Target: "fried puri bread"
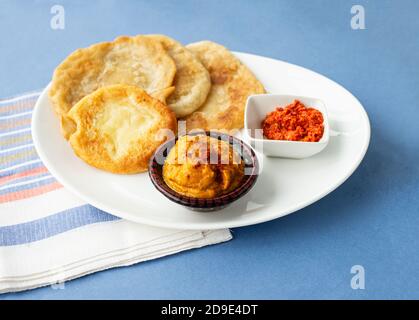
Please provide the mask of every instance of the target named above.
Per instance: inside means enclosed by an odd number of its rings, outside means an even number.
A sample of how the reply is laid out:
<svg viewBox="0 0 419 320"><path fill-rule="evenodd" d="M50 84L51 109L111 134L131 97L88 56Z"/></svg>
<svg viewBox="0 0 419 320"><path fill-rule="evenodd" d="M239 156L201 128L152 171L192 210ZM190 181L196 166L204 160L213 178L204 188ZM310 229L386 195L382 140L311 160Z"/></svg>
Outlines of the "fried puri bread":
<svg viewBox="0 0 419 320"><path fill-rule="evenodd" d="M175 132L177 123L175 113L167 106L156 98L152 97L139 87L123 85L116 85L101 88L81 99L68 113L69 119L74 122L75 131L70 133L69 141L76 154L87 163L93 166L113 173L126 174L138 173L147 170L149 160L157 147L165 141L168 135L166 129Z"/></svg>
<svg viewBox="0 0 419 320"><path fill-rule="evenodd" d="M199 42L187 45L186 48L195 54L209 72L212 84L209 95L203 105L189 116L185 117L187 130L198 129L210 130L215 129L222 131L243 128L244 124L244 109L248 95L265 93L265 89L248 68L243 64L226 48L216 43L208 41Z"/></svg>
<svg viewBox="0 0 419 320"><path fill-rule="evenodd" d="M147 37L156 41L160 42L174 60L177 69L173 84L175 90L167 99L167 103L177 115L177 117L184 117L190 114L201 106L205 101L210 90L211 84L209 73L199 60L188 50L178 42L171 38L163 35L147 35Z"/></svg>
<svg viewBox="0 0 419 320"><path fill-rule="evenodd" d="M122 36L111 42L98 43L87 48L77 50L68 56L56 69L53 76L49 97L56 112L61 118L62 129L63 135L67 138L73 127L66 117L67 112L83 97L102 87L117 84L135 85L149 93L171 87L176 71L176 65L161 43L144 36L136 36L132 37Z"/></svg>

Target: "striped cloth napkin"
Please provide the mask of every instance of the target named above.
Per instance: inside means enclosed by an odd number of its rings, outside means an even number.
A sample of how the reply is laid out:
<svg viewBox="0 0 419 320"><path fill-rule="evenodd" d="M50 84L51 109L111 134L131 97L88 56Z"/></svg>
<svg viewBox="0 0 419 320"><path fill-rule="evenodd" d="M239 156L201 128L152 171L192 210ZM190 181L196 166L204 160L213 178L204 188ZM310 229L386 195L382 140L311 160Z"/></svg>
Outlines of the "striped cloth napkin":
<svg viewBox="0 0 419 320"><path fill-rule="evenodd" d="M229 230L200 231L174 230L146 226L123 220L88 205L64 189L51 175L39 159L33 145L30 129L32 110L40 93L31 93L22 96L0 101L0 293L24 290L47 285L53 285L91 273L109 268L128 265L194 248L230 240L232 237Z"/></svg>

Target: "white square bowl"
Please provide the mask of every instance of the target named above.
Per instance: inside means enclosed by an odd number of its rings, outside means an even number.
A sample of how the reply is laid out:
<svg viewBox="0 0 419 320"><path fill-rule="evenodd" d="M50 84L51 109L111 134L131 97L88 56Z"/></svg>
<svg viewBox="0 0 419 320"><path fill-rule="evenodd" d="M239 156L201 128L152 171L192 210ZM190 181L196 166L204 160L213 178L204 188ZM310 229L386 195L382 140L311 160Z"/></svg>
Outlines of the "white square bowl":
<svg viewBox="0 0 419 320"><path fill-rule="evenodd" d="M320 99L314 98L290 95L270 94L262 94L258 95L253 95L248 97L245 110L245 134L251 145L258 151L262 152L268 156L300 159L312 156L322 151L327 145L329 141L329 124L325 104ZM286 141L288 140L271 140L264 137L262 131L262 122L265 118L267 114L275 110L278 106L285 107L295 100L300 100L306 107L312 107L318 110L322 113L324 121L324 132L320 141L316 142Z"/></svg>

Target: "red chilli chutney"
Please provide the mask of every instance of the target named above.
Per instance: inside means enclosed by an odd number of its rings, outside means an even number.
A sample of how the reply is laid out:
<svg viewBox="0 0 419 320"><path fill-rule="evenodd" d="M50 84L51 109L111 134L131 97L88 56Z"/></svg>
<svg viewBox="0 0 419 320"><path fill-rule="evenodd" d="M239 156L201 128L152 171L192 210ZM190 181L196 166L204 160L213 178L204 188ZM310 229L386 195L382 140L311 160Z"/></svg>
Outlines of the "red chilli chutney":
<svg viewBox="0 0 419 320"><path fill-rule="evenodd" d="M296 99L294 102L285 107L278 107L272 112L268 113L265 119L262 123L263 133L266 138L274 140L284 140L310 142L317 142L322 138L324 131L323 116L321 112L316 109L306 106Z"/></svg>

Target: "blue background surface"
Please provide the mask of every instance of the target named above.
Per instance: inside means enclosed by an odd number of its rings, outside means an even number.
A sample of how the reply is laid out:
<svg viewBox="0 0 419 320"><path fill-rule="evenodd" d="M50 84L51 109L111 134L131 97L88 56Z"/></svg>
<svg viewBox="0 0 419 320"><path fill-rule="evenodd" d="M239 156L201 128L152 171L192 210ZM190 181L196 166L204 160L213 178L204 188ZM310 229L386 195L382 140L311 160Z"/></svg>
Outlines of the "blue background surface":
<svg viewBox="0 0 419 320"><path fill-rule="evenodd" d="M233 230L235 239L227 243L191 251L129 267L105 271L66 283L64 290L54 290L49 287L16 294L1 295L0 299L56 299L113 298L164 299L181 298L224 299L329 298L336 299L419 298L419 35L419 1L304 1L240 1L226 0L218 1L32 1L0 0L0 98L40 88L49 82L54 67L74 49L123 34L152 33L165 33L185 43L206 39L217 41L234 50L269 56L300 65L321 73L342 84L358 97L368 112L372 127L371 145L364 161L352 177L337 190L320 201L292 215L267 223ZM66 15L66 29L57 31L50 28L50 7L55 4L63 4ZM362 3L366 12L366 30L353 31L350 26L351 6ZM357 264L364 266L366 273L366 290L351 290L351 267Z"/></svg>

